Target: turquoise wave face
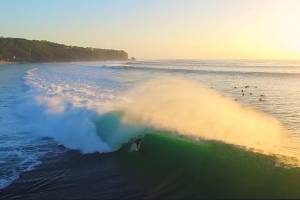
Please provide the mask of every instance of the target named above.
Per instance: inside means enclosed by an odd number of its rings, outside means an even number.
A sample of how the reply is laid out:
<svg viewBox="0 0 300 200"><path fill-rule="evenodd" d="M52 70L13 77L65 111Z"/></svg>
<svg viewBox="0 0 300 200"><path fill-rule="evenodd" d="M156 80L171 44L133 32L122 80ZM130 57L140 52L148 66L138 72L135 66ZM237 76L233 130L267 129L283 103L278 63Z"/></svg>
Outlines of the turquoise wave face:
<svg viewBox="0 0 300 200"><path fill-rule="evenodd" d="M281 164L279 158L275 156L253 152L242 147L224 143L219 141L207 140L197 141L190 139L185 136L179 136L168 131L159 131L149 127L144 127L140 125L127 124L123 122L123 111L112 111L104 114L98 117L95 121L98 136L111 147L121 168L128 174L128 179L145 185L148 190L144 192L153 197L190 198L300 198L300 173L299 168L289 166ZM142 137L141 148L138 152L131 151L134 144L134 139Z"/></svg>
<svg viewBox="0 0 300 200"><path fill-rule="evenodd" d="M232 145L225 144L214 141L192 142L187 139L169 135L163 132L153 132L146 135L142 141L140 151L133 153L128 153L129 144L122 147L116 154L121 165L131 173L129 177L131 179L148 185L149 189L148 193L152 193L153 197L158 196L162 197L165 196L177 198L185 197L196 198L300 198L300 173L298 168L288 168L284 166L279 166L275 157L250 152Z"/></svg>
<svg viewBox="0 0 300 200"><path fill-rule="evenodd" d="M137 125L123 123L122 120L122 115L123 115L122 111L111 111L113 112L109 112L97 117L94 122L95 123L97 135L101 138L101 140L109 144L111 148L112 151L115 151L122 147L124 144L133 142L136 139L144 137L145 133L151 129L149 128Z"/></svg>

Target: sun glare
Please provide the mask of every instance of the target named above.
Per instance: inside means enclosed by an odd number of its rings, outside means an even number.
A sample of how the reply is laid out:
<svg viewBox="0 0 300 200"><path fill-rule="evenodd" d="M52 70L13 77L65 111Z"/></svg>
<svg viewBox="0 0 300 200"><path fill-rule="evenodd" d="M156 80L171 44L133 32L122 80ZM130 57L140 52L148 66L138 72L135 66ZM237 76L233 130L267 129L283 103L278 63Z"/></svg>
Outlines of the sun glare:
<svg viewBox="0 0 300 200"><path fill-rule="evenodd" d="M296 19L296 17L291 17L291 19L281 20L282 21L278 22L277 31L277 38L276 38L280 45L283 49L281 50L284 50L288 52L293 54L295 53L299 55L300 57L300 25L299 27L300 21L300 13L299 15Z"/></svg>

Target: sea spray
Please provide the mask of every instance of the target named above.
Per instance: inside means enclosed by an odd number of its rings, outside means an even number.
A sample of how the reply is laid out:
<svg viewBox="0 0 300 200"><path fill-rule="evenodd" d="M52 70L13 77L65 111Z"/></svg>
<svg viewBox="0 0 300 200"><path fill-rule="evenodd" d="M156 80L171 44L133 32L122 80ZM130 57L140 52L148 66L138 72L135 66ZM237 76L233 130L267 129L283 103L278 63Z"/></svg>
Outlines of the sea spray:
<svg viewBox="0 0 300 200"><path fill-rule="evenodd" d="M291 145L290 141L283 126L274 118L256 109L245 107L229 98L224 97L218 93L205 87L201 83L176 77L170 77L159 79L151 80L140 85L124 95L128 100L128 104L124 110L123 123L131 123L153 127L157 129L168 130L180 135L187 135L195 138L207 140L214 140L245 147L257 151L269 154L278 154L290 156L296 156L296 154L290 155L291 152L285 151L285 145Z"/></svg>
<svg viewBox="0 0 300 200"><path fill-rule="evenodd" d="M61 92L62 88L61 86L55 86L54 84L50 87L45 87L42 91L38 92L33 90L28 91L23 103L19 104L18 114L26 117L27 124L24 128L26 131L35 135L42 137L50 138L70 149L75 149L79 150L83 153L104 152L110 152L111 150L108 144L100 139L96 133L96 128L92 120L98 115L96 110L86 108L74 105L74 103L71 95Z"/></svg>

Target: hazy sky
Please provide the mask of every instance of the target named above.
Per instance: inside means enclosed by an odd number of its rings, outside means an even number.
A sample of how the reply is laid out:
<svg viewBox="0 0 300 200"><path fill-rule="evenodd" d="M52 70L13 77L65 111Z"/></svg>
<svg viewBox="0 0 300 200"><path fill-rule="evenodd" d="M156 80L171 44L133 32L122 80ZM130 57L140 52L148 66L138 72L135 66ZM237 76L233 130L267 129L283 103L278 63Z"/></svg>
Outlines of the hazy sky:
<svg viewBox="0 0 300 200"><path fill-rule="evenodd" d="M46 0L0 0L0 36L9 37L18 37L30 39L46 40L71 45L89 47L125 50L131 56L141 59L296 59L300 60L300 0Z"/></svg>

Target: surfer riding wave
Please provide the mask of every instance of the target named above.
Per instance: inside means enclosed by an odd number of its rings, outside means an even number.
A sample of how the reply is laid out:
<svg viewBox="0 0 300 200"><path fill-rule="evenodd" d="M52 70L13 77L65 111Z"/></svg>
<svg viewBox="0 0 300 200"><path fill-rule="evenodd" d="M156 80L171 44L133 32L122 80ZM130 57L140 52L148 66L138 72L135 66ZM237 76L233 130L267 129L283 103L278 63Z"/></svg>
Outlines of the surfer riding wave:
<svg viewBox="0 0 300 200"><path fill-rule="evenodd" d="M137 152L140 148L140 145L141 139L138 139L133 142L136 144L136 150Z"/></svg>

